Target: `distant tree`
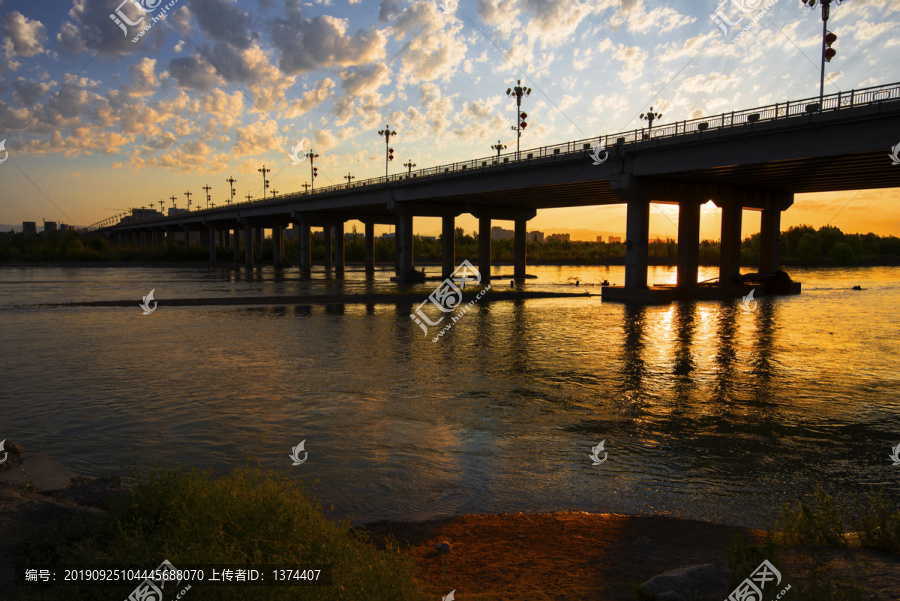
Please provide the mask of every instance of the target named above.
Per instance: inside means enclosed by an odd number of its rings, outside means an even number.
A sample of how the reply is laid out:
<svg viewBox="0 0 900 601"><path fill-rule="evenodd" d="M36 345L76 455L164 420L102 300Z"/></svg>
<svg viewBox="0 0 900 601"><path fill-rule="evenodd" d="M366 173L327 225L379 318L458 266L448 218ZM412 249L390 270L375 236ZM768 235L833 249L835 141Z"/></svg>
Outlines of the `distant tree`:
<svg viewBox="0 0 900 601"><path fill-rule="evenodd" d="M854 265L858 264L859 260L850 245L845 242L838 242L832 247L828 253L828 256L830 260L839 265Z"/></svg>
<svg viewBox="0 0 900 601"><path fill-rule="evenodd" d="M806 262L808 262L820 256L822 249L822 244L821 239L817 233L805 233L799 240L796 247L796 254Z"/></svg>

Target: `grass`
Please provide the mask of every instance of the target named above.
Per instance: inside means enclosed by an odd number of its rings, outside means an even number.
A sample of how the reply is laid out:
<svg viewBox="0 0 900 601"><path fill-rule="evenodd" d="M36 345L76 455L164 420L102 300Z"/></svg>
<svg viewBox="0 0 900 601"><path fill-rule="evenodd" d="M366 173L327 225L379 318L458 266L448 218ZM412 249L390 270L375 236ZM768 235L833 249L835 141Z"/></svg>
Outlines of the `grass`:
<svg viewBox="0 0 900 601"><path fill-rule="evenodd" d="M137 477L124 499L110 506L110 513L100 524L83 523L49 524L27 537L23 550L33 563L104 564L137 564L153 570L166 558L176 567L191 564L331 564L334 585L326 587L216 587L194 586L185 595L186 601L209 599L234 600L348 600L421 601L425 596L414 578L416 570L411 558L401 554L393 540L380 552L365 539L365 534L351 531L348 524L330 522L294 482L282 477L264 474L258 467L248 467L216 479L204 471L154 471L145 478ZM136 584L121 587L72 587L49 589L18 589L17 600L72 598L87 601L126 598Z"/></svg>

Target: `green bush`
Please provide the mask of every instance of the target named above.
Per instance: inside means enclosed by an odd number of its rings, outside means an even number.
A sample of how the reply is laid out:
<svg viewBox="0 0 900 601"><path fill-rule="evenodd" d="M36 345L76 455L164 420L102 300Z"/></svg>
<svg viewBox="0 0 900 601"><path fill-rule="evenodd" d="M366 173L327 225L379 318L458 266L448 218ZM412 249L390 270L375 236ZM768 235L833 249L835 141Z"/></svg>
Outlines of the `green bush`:
<svg viewBox="0 0 900 601"><path fill-rule="evenodd" d="M870 512L862 512L854 522L860 537L860 542L862 546L889 552L900 555L900 509L892 508L881 492L876 493L871 494L868 499Z"/></svg>

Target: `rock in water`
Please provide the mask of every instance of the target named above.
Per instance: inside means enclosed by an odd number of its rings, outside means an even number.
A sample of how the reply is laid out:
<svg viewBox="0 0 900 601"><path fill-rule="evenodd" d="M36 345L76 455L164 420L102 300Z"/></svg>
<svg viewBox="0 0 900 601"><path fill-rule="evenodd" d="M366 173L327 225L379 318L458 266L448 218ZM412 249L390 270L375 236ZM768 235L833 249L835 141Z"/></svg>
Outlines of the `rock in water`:
<svg viewBox="0 0 900 601"><path fill-rule="evenodd" d="M443 542L436 544L434 548L438 554L447 554L452 552L452 547L449 542L443 541Z"/></svg>

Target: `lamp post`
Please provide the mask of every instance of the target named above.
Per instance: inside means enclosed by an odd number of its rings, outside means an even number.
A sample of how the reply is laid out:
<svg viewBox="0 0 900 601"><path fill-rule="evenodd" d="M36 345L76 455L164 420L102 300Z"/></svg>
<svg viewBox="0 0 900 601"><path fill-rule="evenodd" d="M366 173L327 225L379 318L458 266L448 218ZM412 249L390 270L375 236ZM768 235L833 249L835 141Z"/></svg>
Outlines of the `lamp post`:
<svg viewBox="0 0 900 601"><path fill-rule="evenodd" d="M801 0L802 4L814 10L819 3L822 8L823 32L823 38L821 58L820 79L820 96L819 111L823 110L824 90L824 76L825 62L830 62L832 58L836 55L836 51L831 47L837 38L836 34L828 31L827 26L827 22L830 16L830 6L833 2L839 6L845 0Z"/></svg>
<svg viewBox="0 0 900 601"><path fill-rule="evenodd" d="M172 202L172 209L177 208L176 205L176 201L177 197L174 195L170 197L170 199Z"/></svg>
<svg viewBox="0 0 900 601"><path fill-rule="evenodd" d="M271 192L272 192L273 196L273 200L276 199L276 194L277 196L278 191L273 189Z"/></svg>
<svg viewBox="0 0 900 601"><path fill-rule="evenodd" d="M501 151L506 149L508 145L502 144L500 140L499 139L497 145L492 145L490 149L498 151L497 152L497 164L499 164L500 155Z"/></svg>
<svg viewBox="0 0 900 601"><path fill-rule="evenodd" d="M643 112L640 116L640 119L648 121L648 139L652 132L652 127L654 121L662 118L663 114L653 112L653 108L651 105L649 113L644 114Z"/></svg>
<svg viewBox="0 0 900 601"><path fill-rule="evenodd" d="M269 182L266 178L267 173L271 172L271 170L266 169L265 165L260 169L258 169L258 172L262 173L264 182L264 192L262 196L264 200L266 198Z"/></svg>
<svg viewBox="0 0 900 601"><path fill-rule="evenodd" d="M311 171L311 178L310 191L312 192L314 189L314 181L317 176L317 169L314 165L314 160L320 156L320 155L314 153L312 149L309 150L311 151L305 155L309 160Z"/></svg>
<svg viewBox="0 0 900 601"><path fill-rule="evenodd" d="M417 166L415 163L414 164L410 158L409 162L403 164L403 166L408 168L408 179L412 178L411 177L411 170L412 168Z"/></svg>
<svg viewBox="0 0 900 601"><path fill-rule="evenodd" d="M527 113L521 113L521 108L522 98L529 96L532 90L529 88L521 86L521 80L517 80L517 85L512 88L508 88L506 92L509 97L515 97L516 101L516 127L510 128L517 132L517 147L516 160L519 160L520 141L521 135L521 130L527 127L527 123L523 120L527 117Z"/></svg>
<svg viewBox="0 0 900 601"><path fill-rule="evenodd" d="M235 190L233 186L233 184L238 180L234 180L233 176L225 180L227 182L230 184L231 197L227 204L231 204L231 202L233 202Z"/></svg>
<svg viewBox="0 0 900 601"><path fill-rule="evenodd" d="M191 199L191 197L192 193L188 191L184 193L187 198L188 211L190 211Z"/></svg>
<svg viewBox="0 0 900 601"><path fill-rule="evenodd" d="M351 184L352 179L355 179L355 176L351 175L348 171L348 175L342 177L345 179L347 179L348 183L348 189L350 186L350 182Z"/></svg>
<svg viewBox="0 0 900 601"><path fill-rule="evenodd" d="M301 185L304 189L304 193L308 193L309 187L310 189L310 184L306 183L301 184Z"/></svg>
<svg viewBox="0 0 900 601"><path fill-rule="evenodd" d="M390 138L397 135L397 132L390 130L389 123L384 130L379 130L378 134L384 137L386 141L386 183L388 179L388 169L389 161L393 160L393 150L390 146Z"/></svg>
<svg viewBox="0 0 900 601"><path fill-rule="evenodd" d="M251 194L248 193L246 196L248 202L250 202L252 198Z"/></svg>
<svg viewBox="0 0 900 601"><path fill-rule="evenodd" d="M160 206L160 212L163 213L164 205L164 200L160 200L159 202Z"/></svg>
<svg viewBox="0 0 900 601"><path fill-rule="evenodd" d="M201 188L202 190L203 188L206 192L207 204L207 209L209 209L210 200L210 196L209 191L212 188L208 185L206 185Z"/></svg>

